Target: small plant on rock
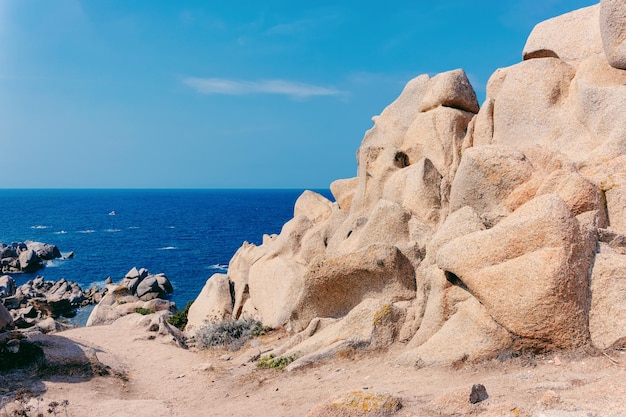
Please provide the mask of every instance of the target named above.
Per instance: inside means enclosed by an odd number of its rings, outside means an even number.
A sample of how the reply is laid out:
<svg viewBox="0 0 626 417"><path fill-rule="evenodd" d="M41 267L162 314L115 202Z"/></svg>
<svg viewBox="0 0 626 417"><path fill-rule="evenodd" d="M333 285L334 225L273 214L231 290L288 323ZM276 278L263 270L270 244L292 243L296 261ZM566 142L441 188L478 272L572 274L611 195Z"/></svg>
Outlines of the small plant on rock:
<svg viewBox="0 0 626 417"><path fill-rule="evenodd" d="M188 313L190 308L193 303L193 300L189 301L183 309L178 311L171 316L167 320L168 323L176 327L182 331L187 324L188 320Z"/></svg>
<svg viewBox="0 0 626 417"><path fill-rule="evenodd" d="M144 315L154 314L155 312L155 310L148 308L137 307L136 309L135 307L135 312L139 314Z"/></svg>
<svg viewBox="0 0 626 417"><path fill-rule="evenodd" d="M276 357L272 354L268 355L260 358L257 365L259 368L270 369L275 369L282 370L291 363L297 359L297 355L284 356Z"/></svg>

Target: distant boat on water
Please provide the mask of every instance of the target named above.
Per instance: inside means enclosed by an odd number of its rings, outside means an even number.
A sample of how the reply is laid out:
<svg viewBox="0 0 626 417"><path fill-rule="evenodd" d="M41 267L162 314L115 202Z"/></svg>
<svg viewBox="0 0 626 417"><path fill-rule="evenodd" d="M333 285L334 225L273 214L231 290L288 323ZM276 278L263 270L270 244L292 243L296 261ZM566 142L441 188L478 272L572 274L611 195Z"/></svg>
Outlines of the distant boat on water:
<svg viewBox="0 0 626 417"><path fill-rule="evenodd" d="M117 215L116 214L116 212L114 211L112 211L108 213L108 215L113 216Z"/></svg>

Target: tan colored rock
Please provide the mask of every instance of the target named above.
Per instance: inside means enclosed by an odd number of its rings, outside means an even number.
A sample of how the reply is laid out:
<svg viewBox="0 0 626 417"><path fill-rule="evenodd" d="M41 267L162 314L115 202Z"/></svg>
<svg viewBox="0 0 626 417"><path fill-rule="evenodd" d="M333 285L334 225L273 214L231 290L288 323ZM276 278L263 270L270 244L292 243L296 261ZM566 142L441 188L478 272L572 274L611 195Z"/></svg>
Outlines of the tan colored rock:
<svg viewBox="0 0 626 417"><path fill-rule="evenodd" d="M234 295L233 318L238 319L241 315L244 304L249 298L249 290L248 279L250 266L263 256L265 255L272 241L276 239L276 235L271 236L263 235L263 243L260 247L245 241L230 260L228 270L228 276L234 287Z"/></svg>
<svg viewBox="0 0 626 417"><path fill-rule="evenodd" d="M409 81L399 97L384 110L381 115L373 118L374 126L367 131L357 153L358 170L357 174L358 182L351 205L351 212L366 211L379 200L382 194L384 184L391 174L409 164L406 155L400 148L406 133L419 111L418 106L431 78L427 75L423 75Z"/></svg>
<svg viewBox="0 0 626 417"><path fill-rule="evenodd" d="M591 302L589 316L589 327L592 344L597 348L603 350L611 347L615 344L626 345L626 306L624 302L626 295L626 256L606 250L602 251L596 255L591 278Z"/></svg>
<svg viewBox="0 0 626 417"><path fill-rule="evenodd" d="M185 331L191 335L206 322L218 322L232 317L233 301L231 294L231 287L228 275L224 274L213 274L206 282L203 288L198 296L191 305L188 312L188 322Z"/></svg>
<svg viewBox="0 0 626 417"><path fill-rule="evenodd" d="M451 363L457 361L484 359L493 356L498 352L510 347L512 343L511 335L505 329L494 321L479 301L471 297L464 301L456 304L456 310L440 329L424 343L415 349L408 350L397 359L397 363L408 364L415 366L425 366L437 363Z"/></svg>
<svg viewBox="0 0 626 417"><path fill-rule="evenodd" d="M312 262L304 278L302 286L293 306L290 323L294 331L302 331L314 317L339 317L344 316L365 298L376 298L391 302L415 298L415 277L413 268L409 260L394 246L377 244L370 246L362 250L332 258L322 258Z"/></svg>
<svg viewBox="0 0 626 417"><path fill-rule="evenodd" d="M507 147L491 145L471 148L466 150L452 185L450 195L450 211L453 212L465 206L471 206L478 214L491 213L504 216L512 210L505 203L508 196L518 187L530 179L535 170L524 154Z"/></svg>
<svg viewBox="0 0 626 417"><path fill-rule="evenodd" d="M560 139L571 141L571 137L580 136L580 125L572 118L568 118L569 125L562 121L564 117L562 108L569 94L570 84L575 74L574 68L555 58L529 60L508 68L493 76L504 77L501 86L494 97L493 118L493 138L491 143L509 146L519 149L524 146L536 143L551 145L559 149ZM476 124L476 131L482 129ZM474 143L483 143L474 139Z"/></svg>
<svg viewBox="0 0 626 417"><path fill-rule="evenodd" d="M553 172L544 180L542 184L537 190L536 194L539 195L554 193L563 199L575 216L588 212L593 211L597 213L591 225L590 226L594 228L605 228L608 224L608 220L605 208L605 200L599 188L576 172L561 169Z"/></svg>
<svg viewBox="0 0 626 417"><path fill-rule="evenodd" d="M311 222L316 223L327 220L330 216L332 211L332 204L328 199L321 195L307 189L295 202L294 213L294 218L301 216L307 217Z"/></svg>
<svg viewBox="0 0 626 417"><path fill-rule="evenodd" d="M371 210L368 217L353 214L344 221L328 241L328 253L333 254L346 254L361 250L373 244L384 243L390 243L396 245L406 244L409 240L409 233L408 222L412 214L398 204L391 201L380 199Z"/></svg>
<svg viewBox="0 0 626 417"><path fill-rule="evenodd" d="M256 313L249 312L249 314L259 318L264 325L274 328L284 325L289 319L294 311L299 294L305 286L305 275L307 270L306 266L297 262L284 253L279 256L272 257L268 256L259 260L250 267L249 282L250 299L253 303ZM245 306L241 316L244 316Z"/></svg>
<svg viewBox="0 0 626 417"><path fill-rule="evenodd" d="M602 52L603 48L599 25L600 7L595 5L567 13L544 21L536 25L529 36L523 50L523 60L549 57L558 58L569 64L574 64L594 54Z"/></svg>
<svg viewBox="0 0 626 417"><path fill-rule="evenodd" d="M626 173L622 173L611 177L611 183L607 186L611 187L605 191L606 204L609 218L609 223L612 229L619 233L626 234Z"/></svg>
<svg viewBox="0 0 626 417"><path fill-rule="evenodd" d="M512 333L525 339L527 343L540 348L561 348L583 345L588 339L588 316L587 312L588 274L595 248L595 242L586 239L579 226L578 222L562 199L552 194L538 197L518 209L491 229L460 237L443 246L437 253L437 265L445 271L449 280L457 281L481 302L495 321Z"/></svg>
<svg viewBox="0 0 626 417"><path fill-rule="evenodd" d="M359 182L359 179L356 177L346 179L341 179L333 181L330 185L330 190L339 206L341 210L350 211L351 207L352 200Z"/></svg>
<svg viewBox="0 0 626 417"><path fill-rule="evenodd" d="M455 211L447 217L445 221L440 227L426 246L426 259L429 265L435 263L436 255L439 249L444 245L454 239L477 231L484 230L485 226L479 216L473 208L469 206L465 206L460 209Z"/></svg>
<svg viewBox="0 0 626 417"><path fill-rule="evenodd" d="M474 114L454 108L444 107L438 107L430 111L418 114L406 133L401 149L408 157L410 164L414 164L424 158L428 158L445 179L450 182L460 161L463 142L468 125Z"/></svg>
<svg viewBox="0 0 626 417"><path fill-rule="evenodd" d="M439 222L440 217L441 203L440 189L442 177L429 159L424 158L417 163L399 171L392 175L385 185L383 193L383 198L387 200L392 201L409 210L413 215L418 217L428 224L435 225Z"/></svg>
<svg viewBox="0 0 626 417"><path fill-rule="evenodd" d="M329 318L314 318L307 327L295 335L284 345L272 352L276 356L288 356L295 355L298 359L288 366L286 370L293 370L354 349L378 349L389 345L396 339L405 311L394 303L378 298L365 298L352 308L347 315L339 319Z"/></svg>
<svg viewBox="0 0 626 417"><path fill-rule="evenodd" d="M620 69L626 69L626 4L621 0L601 0L600 5L600 30L605 53L611 66Z"/></svg>
<svg viewBox="0 0 626 417"><path fill-rule="evenodd" d="M402 406L402 402L400 398L386 393L378 393L362 391L353 391L339 398L333 400L328 403L319 405L313 408L307 415L307 417L386 417L395 414Z"/></svg>
<svg viewBox="0 0 626 417"><path fill-rule="evenodd" d="M469 81L465 72L461 69L456 69L435 75L431 79L419 105L420 112L426 112L439 106L448 107L478 114L479 106L474 90Z"/></svg>
<svg viewBox="0 0 626 417"><path fill-rule="evenodd" d="M4 330L5 328L10 327L13 323L13 319L10 313L2 303L0 303L0 331Z"/></svg>
<svg viewBox="0 0 626 417"><path fill-rule="evenodd" d="M112 323L125 314L119 309L112 305L99 304L94 307L86 323L86 327Z"/></svg>

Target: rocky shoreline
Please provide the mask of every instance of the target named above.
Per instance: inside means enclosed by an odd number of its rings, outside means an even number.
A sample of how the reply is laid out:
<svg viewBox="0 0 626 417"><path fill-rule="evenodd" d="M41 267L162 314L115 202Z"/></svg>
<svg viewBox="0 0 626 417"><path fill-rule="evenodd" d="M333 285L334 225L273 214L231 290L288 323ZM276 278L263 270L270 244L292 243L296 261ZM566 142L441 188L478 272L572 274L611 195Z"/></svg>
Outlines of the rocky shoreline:
<svg viewBox="0 0 626 417"><path fill-rule="evenodd" d="M63 278L57 281L46 281L43 276L38 276L18 286L14 278L7 274L0 276L0 332L19 332L22 338L28 339L28 335L44 334L67 329L76 326L68 324L68 319L75 317L79 308L91 305L95 306L87 320L87 326L110 323L125 315L137 312L148 313L161 312L165 319L176 311L176 305L166 299L174 290L168 278L163 274L152 274L146 269L133 267L121 280L119 284L114 284L110 277L105 280L106 284L102 289L95 285L85 290L77 283ZM72 251L64 257L56 245L38 242L14 242L10 245L0 244L3 266L13 273L33 272L44 267L47 261L60 258L73 258ZM19 349L13 349L11 353L19 356ZM0 353L7 353L0 342Z"/></svg>

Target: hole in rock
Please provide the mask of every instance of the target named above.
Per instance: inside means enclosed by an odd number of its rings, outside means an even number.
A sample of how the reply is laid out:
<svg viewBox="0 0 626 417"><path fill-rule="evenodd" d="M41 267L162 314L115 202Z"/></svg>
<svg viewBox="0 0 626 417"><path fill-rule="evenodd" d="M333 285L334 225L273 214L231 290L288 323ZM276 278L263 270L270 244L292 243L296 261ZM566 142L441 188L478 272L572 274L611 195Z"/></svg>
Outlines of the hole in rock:
<svg viewBox="0 0 626 417"><path fill-rule="evenodd" d="M407 154L403 152L397 152L394 157L394 165L395 165L399 168L403 168L409 166L409 158Z"/></svg>
<svg viewBox="0 0 626 417"><path fill-rule="evenodd" d="M471 293L471 292L464 282L457 276L453 273L448 271L445 271L445 275L448 282L449 282L453 285L460 287L467 291Z"/></svg>

